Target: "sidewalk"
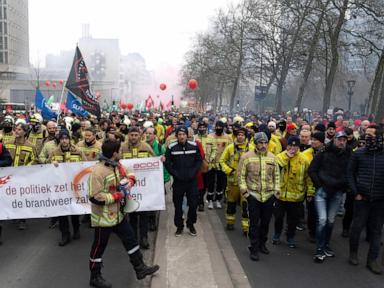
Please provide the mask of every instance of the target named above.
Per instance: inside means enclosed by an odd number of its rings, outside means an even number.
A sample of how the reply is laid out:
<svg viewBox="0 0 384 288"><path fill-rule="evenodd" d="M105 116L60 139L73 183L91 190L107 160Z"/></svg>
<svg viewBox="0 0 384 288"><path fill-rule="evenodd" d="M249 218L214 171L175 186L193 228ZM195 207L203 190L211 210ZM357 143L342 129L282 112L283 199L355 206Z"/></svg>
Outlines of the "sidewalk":
<svg viewBox="0 0 384 288"><path fill-rule="evenodd" d="M230 288L234 287L247 288L251 287L245 274L226 235L223 227L215 211L207 211L198 213L198 219L195 227L198 234L196 237L189 235L188 230L184 228L184 233L179 237L175 237L176 228L173 223L174 210L170 192L166 196L166 202L167 210L161 212L155 250L154 263L160 264L160 270L152 279L151 288L177 287L188 288L212 288L217 287Z"/></svg>

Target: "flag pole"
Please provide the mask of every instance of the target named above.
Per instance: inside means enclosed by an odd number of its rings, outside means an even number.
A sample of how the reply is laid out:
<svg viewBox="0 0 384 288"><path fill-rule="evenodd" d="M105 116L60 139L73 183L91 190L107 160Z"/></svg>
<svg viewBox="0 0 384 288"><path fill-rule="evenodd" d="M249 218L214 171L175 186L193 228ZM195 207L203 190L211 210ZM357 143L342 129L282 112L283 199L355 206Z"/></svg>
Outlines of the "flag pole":
<svg viewBox="0 0 384 288"><path fill-rule="evenodd" d="M60 113L58 113L57 120L58 123L59 119L61 113L61 105L63 98L64 92L66 81L64 81L62 86L62 90L59 103L59 111Z"/></svg>

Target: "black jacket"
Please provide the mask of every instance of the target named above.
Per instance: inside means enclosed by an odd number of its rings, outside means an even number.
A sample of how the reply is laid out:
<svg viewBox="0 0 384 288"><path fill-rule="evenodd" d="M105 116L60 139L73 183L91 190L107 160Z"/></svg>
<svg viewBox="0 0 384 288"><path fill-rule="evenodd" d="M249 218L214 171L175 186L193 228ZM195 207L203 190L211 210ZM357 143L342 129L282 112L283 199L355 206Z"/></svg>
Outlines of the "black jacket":
<svg viewBox="0 0 384 288"><path fill-rule="evenodd" d="M12 164L12 158L10 153L6 148L4 144L0 143L0 167L4 167L11 166Z"/></svg>
<svg viewBox="0 0 384 288"><path fill-rule="evenodd" d="M312 180L315 187L318 190L321 186L327 193L334 193L338 191L346 192L348 188L347 172L351 151L348 147L344 150L341 150L335 147L332 141L326 146L324 150L316 154L309 168L308 174Z"/></svg>
<svg viewBox="0 0 384 288"><path fill-rule="evenodd" d="M351 190L354 195L360 194L368 200L374 201L379 200L384 200L384 151L370 151L365 148L360 148L352 154L348 170L348 179Z"/></svg>
<svg viewBox="0 0 384 288"><path fill-rule="evenodd" d="M170 144L166 151L165 156L166 159L164 164L168 172L173 176L176 181L191 181L196 179L196 175L200 168L202 163L202 158L198 147L196 143L191 141L188 141L183 145L177 142Z"/></svg>

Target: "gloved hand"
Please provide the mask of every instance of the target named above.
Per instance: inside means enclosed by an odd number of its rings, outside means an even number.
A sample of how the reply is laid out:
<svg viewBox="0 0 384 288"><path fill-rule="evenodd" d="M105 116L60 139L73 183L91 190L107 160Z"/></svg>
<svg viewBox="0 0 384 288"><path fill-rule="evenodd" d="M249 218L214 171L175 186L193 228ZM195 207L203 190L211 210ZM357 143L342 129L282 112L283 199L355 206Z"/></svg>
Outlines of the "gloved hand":
<svg viewBox="0 0 384 288"><path fill-rule="evenodd" d="M125 197L123 193L119 192L116 192L112 194L113 197L116 202L121 201Z"/></svg>

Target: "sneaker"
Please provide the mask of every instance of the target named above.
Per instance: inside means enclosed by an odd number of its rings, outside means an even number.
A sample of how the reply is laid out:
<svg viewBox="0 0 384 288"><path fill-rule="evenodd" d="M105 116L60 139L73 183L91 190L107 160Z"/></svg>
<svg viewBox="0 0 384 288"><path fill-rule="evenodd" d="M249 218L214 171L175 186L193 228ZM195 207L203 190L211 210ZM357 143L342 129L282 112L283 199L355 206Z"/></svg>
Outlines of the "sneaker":
<svg viewBox="0 0 384 288"><path fill-rule="evenodd" d="M382 270L380 266L377 261L378 260L368 260L367 263L366 267L372 272L375 274L382 274Z"/></svg>
<svg viewBox="0 0 384 288"><path fill-rule="evenodd" d="M291 248L296 248L297 247L295 243L294 239L287 239L288 247Z"/></svg>
<svg viewBox="0 0 384 288"><path fill-rule="evenodd" d="M348 261L351 265L356 266L359 264L358 256L357 252L350 252L349 258Z"/></svg>
<svg viewBox="0 0 384 288"><path fill-rule="evenodd" d="M213 202L211 199L208 204L208 209L213 209Z"/></svg>
<svg viewBox="0 0 384 288"><path fill-rule="evenodd" d="M182 235L183 231L183 227L178 227L175 233L175 236L178 237Z"/></svg>
<svg viewBox="0 0 384 288"><path fill-rule="evenodd" d="M189 232L190 235L193 236L197 236L197 232L196 229L195 229L193 224L188 226Z"/></svg>
<svg viewBox="0 0 384 288"><path fill-rule="evenodd" d="M204 204L199 204L198 206L198 210L199 212L203 212L204 210Z"/></svg>
<svg viewBox="0 0 384 288"><path fill-rule="evenodd" d="M330 247L326 247L324 250L325 255L328 257L335 257L335 253Z"/></svg>
<svg viewBox="0 0 384 288"><path fill-rule="evenodd" d="M305 229L304 225L301 223L296 226L296 230L300 231L304 231Z"/></svg>
<svg viewBox="0 0 384 288"><path fill-rule="evenodd" d="M316 263L323 263L326 258L326 256L324 252L322 251L317 251L313 258Z"/></svg>
<svg viewBox="0 0 384 288"><path fill-rule="evenodd" d="M216 208L218 209L222 209L222 206L220 201L218 199L215 204L216 204Z"/></svg>
<svg viewBox="0 0 384 288"><path fill-rule="evenodd" d="M250 252L250 259L253 261L259 261L259 257L257 249L253 248L255 247L249 246L248 248Z"/></svg>
<svg viewBox="0 0 384 288"><path fill-rule="evenodd" d="M280 245L281 243L280 239L280 235L275 234L272 239L272 244L275 245Z"/></svg>

